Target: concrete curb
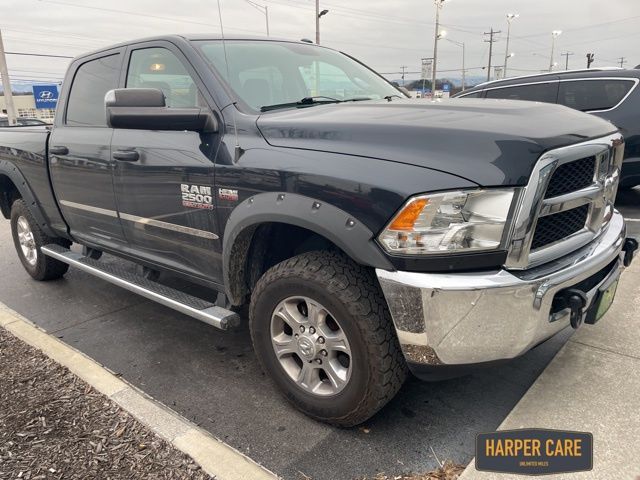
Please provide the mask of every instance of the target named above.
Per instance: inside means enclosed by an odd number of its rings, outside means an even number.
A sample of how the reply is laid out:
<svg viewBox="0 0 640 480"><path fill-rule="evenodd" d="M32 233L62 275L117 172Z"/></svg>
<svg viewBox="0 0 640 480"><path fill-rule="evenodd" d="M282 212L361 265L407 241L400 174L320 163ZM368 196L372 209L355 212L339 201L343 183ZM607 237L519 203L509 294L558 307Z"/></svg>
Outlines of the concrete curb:
<svg viewBox="0 0 640 480"><path fill-rule="evenodd" d="M0 303L0 327L4 328L26 343L40 350L110 399L159 436L195 460L205 472L219 480L272 480L278 477L246 456L224 443L167 407L115 375L97 362L42 330L17 313Z"/></svg>

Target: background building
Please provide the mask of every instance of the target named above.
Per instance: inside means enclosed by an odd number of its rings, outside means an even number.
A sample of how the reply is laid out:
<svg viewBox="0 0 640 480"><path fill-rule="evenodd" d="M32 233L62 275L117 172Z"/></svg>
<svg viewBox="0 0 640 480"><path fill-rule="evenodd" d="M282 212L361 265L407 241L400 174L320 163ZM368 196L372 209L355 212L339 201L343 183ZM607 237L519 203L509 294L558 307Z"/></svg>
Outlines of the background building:
<svg viewBox="0 0 640 480"><path fill-rule="evenodd" d="M48 123L53 123L55 113L55 109L37 109L35 103L35 99L33 94L20 94L14 93L13 98L17 116L24 118L36 118ZM4 95L0 95L0 115L6 115L6 109Z"/></svg>

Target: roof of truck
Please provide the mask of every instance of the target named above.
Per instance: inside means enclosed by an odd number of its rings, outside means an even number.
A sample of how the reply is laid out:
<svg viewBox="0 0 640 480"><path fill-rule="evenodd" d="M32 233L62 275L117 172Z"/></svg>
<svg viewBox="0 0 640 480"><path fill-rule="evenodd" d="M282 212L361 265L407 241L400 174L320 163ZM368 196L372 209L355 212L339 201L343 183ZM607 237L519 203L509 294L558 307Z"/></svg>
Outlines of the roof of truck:
<svg viewBox="0 0 640 480"><path fill-rule="evenodd" d="M308 44L314 43L305 39L301 40L251 35L225 35L224 38L219 34L201 34L169 34L135 39L106 46L102 48L78 55L72 61L116 48L129 46L134 44L162 40L194 41L203 40L223 40L233 41L238 40L265 41L282 42Z"/></svg>

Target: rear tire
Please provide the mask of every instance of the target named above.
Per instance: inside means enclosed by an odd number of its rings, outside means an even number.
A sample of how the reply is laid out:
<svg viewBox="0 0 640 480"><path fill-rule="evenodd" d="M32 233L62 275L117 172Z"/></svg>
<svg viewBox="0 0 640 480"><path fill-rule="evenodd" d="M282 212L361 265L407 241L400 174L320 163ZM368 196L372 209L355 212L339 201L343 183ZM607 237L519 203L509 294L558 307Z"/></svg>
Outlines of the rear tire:
<svg viewBox="0 0 640 480"><path fill-rule="evenodd" d="M344 427L360 424L372 416L393 398L405 380L407 371L386 303L372 271L359 266L342 254L325 251L316 251L302 254L284 261L268 270L257 283L252 296L250 310L250 330L255 351L264 371L268 373L287 399L297 408L314 419Z"/></svg>
<svg viewBox="0 0 640 480"><path fill-rule="evenodd" d="M22 199L18 199L13 203L11 211L11 225L13 240L21 263L29 275L36 280L45 281L60 278L67 272L69 265L47 256L41 252L41 247L50 244L58 244L68 248L72 242L59 238L52 238L45 234L33 217Z"/></svg>

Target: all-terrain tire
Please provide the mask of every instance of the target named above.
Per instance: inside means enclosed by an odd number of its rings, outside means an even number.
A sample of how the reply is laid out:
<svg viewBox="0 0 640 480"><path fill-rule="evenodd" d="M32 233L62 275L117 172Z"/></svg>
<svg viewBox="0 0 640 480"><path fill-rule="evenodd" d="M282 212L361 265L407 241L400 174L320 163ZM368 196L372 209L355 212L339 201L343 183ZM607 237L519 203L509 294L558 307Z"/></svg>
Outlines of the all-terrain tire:
<svg viewBox="0 0 640 480"><path fill-rule="evenodd" d="M332 424L345 427L357 425L367 420L383 407L399 390L407 376L407 367L400 349L388 308L373 271L360 266L342 254L328 251L313 251L290 258L269 269L258 281L252 295L250 309L250 330L255 351L264 371L270 376L288 400L297 408L312 418ZM335 395L319 396L303 389L289 376L275 354L271 336L271 321L274 310L282 301L293 296L301 296L317 301L332 313L347 337L351 350L351 374L345 387Z"/></svg>
<svg viewBox="0 0 640 480"><path fill-rule="evenodd" d="M36 280L45 281L61 278L67 271L70 265L47 256L41 252L41 247L50 244L58 244L66 247L70 246L70 241L59 238L53 238L44 233L33 217L31 213L22 199L18 199L13 203L11 211L11 227L14 244L21 262L23 266L29 275ZM35 259L28 260L23 251L20 241L18 224L20 219L26 220L32 236L33 244L35 248Z"/></svg>

